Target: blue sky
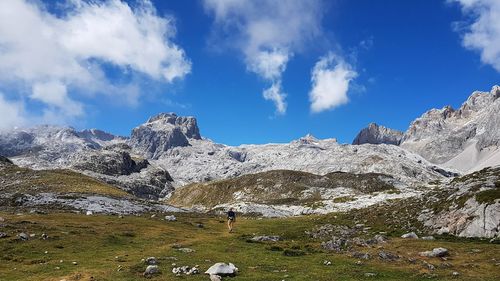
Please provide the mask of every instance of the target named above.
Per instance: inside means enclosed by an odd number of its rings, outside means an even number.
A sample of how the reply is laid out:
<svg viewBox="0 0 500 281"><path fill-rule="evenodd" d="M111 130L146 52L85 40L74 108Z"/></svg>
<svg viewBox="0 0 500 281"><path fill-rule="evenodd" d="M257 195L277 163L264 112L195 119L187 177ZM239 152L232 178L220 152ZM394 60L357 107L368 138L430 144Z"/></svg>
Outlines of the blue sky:
<svg viewBox="0 0 500 281"><path fill-rule="evenodd" d="M496 0L450 1L372 1L368 0L308 1L170 1L136 2L105 1L96 3L49 1L43 3L7 0L0 4L0 108L5 117L0 127L25 126L41 123L63 123L79 128L98 128L120 135L129 135L131 129L159 112L174 112L197 117L202 135L218 142L234 145L248 143L287 142L309 133L319 138L336 138L341 142L351 142L359 130L372 121L395 129L406 130L410 122L430 108L439 108L449 104L456 108L475 90L487 91L500 80L500 47L494 47L500 35L500 6ZM8 32L7 25L25 34L34 34L27 39ZM26 13L32 21L18 22L20 13ZM20 57L30 59L19 64ZM265 99L266 88L272 90Z"/></svg>

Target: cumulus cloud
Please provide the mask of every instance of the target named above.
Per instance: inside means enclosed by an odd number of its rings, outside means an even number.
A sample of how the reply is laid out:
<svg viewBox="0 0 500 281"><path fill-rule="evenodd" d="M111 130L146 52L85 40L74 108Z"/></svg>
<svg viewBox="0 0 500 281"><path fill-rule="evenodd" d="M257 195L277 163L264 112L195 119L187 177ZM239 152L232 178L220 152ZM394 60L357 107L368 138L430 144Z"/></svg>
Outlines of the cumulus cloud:
<svg viewBox="0 0 500 281"><path fill-rule="evenodd" d="M463 44L466 48L480 52L481 61L486 64L493 66L496 70L500 72L500 1L496 0L450 0L450 2L456 2L460 4L464 14L472 15L472 22L465 28L463 36Z"/></svg>
<svg viewBox="0 0 500 281"><path fill-rule="evenodd" d="M30 101L37 101L44 105L43 110L47 116L54 115L56 119L69 119L84 115L84 104L77 101L78 93L93 97L97 94L118 94L124 96L119 100L125 100L132 104L136 102L139 96L134 85L130 83L117 84L106 76L105 66L117 67L123 73L135 73L143 75L147 78L170 83L185 76L191 69L191 64L184 51L172 41L176 32L173 18L159 16L151 3L146 0L140 2L133 8L126 3L119 0L95 1L69 0L64 11L57 15L49 12L39 1L15 0L1 0L0 5L0 81L16 89L18 101L27 95ZM31 88L31 92L27 93L24 88Z"/></svg>
<svg viewBox="0 0 500 281"><path fill-rule="evenodd" d="M358 76L357 72L353 70L352 66L337 56L330 52L329 54L321 58L315 65L312 71L312 75L311 80L312 84L312 88L309 94L311 105L311 110L313 113L317 113L337 107L348 102L348 98L347 94L349 89L349 85L352 80Z"/></svg>
<svg viewBox="0 0 500 281"><path fill-rule="evenodd" d="M277 113L284 114L286 110L286 94L282 91L281 84L282 76L288 62L295 52L300 52L307 43L321 34L321 21L323 14L323 8L319 0L288 0L284 1L264 0L247 1L243 0L204 0L205 9L214 15L217 35L223 38L223 42L229 42L230 47L235 48L242 53L248 70L260 76L271 84L269 88L263 91L264 98L273 101L276 106Z"/></svg>

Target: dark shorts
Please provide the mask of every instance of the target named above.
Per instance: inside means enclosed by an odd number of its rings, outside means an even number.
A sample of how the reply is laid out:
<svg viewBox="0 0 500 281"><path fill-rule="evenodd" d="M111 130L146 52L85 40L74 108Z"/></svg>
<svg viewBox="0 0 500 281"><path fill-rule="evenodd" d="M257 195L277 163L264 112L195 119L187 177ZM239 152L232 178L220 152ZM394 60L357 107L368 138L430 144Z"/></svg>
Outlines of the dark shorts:
<svg viewBox="0 0 500 281"><path fill-rule="evenodd" d="M228 220L233 221L236 219L233 217L229 217Z"/></svg>

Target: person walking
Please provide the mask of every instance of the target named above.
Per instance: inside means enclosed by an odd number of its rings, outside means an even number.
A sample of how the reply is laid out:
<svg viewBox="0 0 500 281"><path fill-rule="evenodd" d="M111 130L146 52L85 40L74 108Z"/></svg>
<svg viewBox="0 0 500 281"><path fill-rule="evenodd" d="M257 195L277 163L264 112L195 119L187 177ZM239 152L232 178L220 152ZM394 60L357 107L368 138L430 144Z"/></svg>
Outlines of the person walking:
<svg viewBox="0 0 500 281"><path fill-rule="evenodd" d="M230 208L228 212L227 211L228 223L229 234L230 233L233 231L234 224L236 220L236 214L233 209L234 208Z"/></svg>

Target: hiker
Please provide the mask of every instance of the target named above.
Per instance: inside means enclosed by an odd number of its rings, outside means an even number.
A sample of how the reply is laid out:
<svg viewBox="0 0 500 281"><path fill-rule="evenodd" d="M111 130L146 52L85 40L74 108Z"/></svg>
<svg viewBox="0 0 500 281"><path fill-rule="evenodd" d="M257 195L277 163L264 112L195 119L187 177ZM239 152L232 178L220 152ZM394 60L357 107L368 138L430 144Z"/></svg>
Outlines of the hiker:
<svg viewBox="0 0 500 281"><path fill-rule="evenodd" d="M231 207L227 213L228 221L228 226L229 232L230 234L233 230L233 226L235 222L236 218L236 215L232 208Z"/></svg>

